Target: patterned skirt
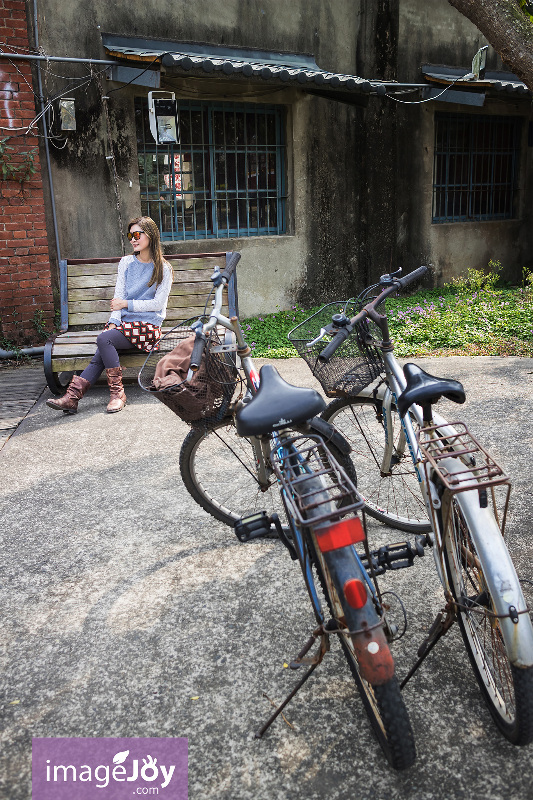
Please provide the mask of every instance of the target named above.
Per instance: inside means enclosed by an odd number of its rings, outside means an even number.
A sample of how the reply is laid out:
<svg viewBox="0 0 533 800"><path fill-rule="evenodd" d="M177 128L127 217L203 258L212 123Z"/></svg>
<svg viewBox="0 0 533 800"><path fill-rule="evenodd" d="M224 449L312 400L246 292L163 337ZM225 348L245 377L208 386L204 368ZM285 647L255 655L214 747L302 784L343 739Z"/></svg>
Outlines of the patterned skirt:
<svg viewBox="0 0 533 800"><path fill-rule="evenodd" d="M131 343L135 347L142 351L159 350L159 341L161 337L161 328L150 323L138 322L122 322L117 328ZM108 325L104 326L107 330Z"/></svg>

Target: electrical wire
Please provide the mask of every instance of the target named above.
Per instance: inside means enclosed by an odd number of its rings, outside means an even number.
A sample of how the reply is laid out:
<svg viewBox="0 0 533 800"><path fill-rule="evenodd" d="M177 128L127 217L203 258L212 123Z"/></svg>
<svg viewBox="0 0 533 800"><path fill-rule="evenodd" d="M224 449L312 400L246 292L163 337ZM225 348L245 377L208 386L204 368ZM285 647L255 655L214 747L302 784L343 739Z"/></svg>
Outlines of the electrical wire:
<svg viewBox="0 0 533 800"><path fill-rule="evenodd" d="M150 64L137 75L128 82L119 87L113 88L115 89L108 90L107 94L109 95L113 92L118 91L124 88L132 83L142 75L161 58L168 53L162 53L157 56Z"/></svg>
<svg viewBox="0 0 533 800"><path fill-rule="evenodd" d="M467 76L473 73L465 73L464 75L460 76L454 80L447 86L439 94L434 97L428 98L423 100L415 101L407 101L399 99L393 95L386 94L385 96L392 100L399 103L406 104L420 104L434 101L443 95L449 89L456 83L461 80L464 80Z"/></svg>
<svg viewBox="0 0 533 800"><path fill-rule="evenodd" d="M93 73L81 79L82 82L75 86L70 86L53 96L47 101L45 106L32 120L28 125L23 128L16 128L0 127L0 131L7 131L11 133L16 132L16 136L23 136L27 135L31 132L32 135L40 135L31 130L50 108L55 101L68 94L76 91L91 83L94 80L105 70L102 70L97 73Z"/></svg>

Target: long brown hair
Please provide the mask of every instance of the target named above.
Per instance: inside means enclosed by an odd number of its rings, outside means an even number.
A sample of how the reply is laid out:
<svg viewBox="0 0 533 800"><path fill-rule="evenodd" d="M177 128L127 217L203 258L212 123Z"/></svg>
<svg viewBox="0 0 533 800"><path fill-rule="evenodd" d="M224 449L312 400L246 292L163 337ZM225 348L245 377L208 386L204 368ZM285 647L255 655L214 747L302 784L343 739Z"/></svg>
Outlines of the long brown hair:
<svg viewBox="0 0 533 800"><path fill-rule="evenodd" d="M133 225L138 225L143 230L150 240L150 252L154 265L154 269L148 287L154 284L159 285L163 279L163 275L164 263L168 266L171 272L173 280L173 272L172 267L164 258L162 250L159 230L157 225L152 218L145 216L141 216L131 220L128 225L128 234Z"/></svg>

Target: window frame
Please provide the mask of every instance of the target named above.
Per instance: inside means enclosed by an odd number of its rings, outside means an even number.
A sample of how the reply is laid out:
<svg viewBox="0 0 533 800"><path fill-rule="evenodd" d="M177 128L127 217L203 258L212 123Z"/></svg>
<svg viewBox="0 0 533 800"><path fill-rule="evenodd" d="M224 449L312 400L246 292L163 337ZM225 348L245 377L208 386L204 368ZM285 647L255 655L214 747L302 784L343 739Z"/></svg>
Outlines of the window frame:
<svg viewBox="0 0 533 800"><path fill-rule="evenodd" d="M286 181L285 107L281 105L242 103L226 103L218 101L178 101L178 119L185 113L201 113L202 142L187 144L157 145L149 132L147 97L135 97L135 108L141 205L151 217L150 206L156 203L159 212L153 219L161 220L161 195L169 198L171 230L164 230L160 224L162 241L182 241L202 239L217 239L280 235L286 234ZM253 114L256 126L259 115L269 115L273 118L275 143L259 144L227 144L224 115L224 142L216 142L214 118L217 112L233 115L235 127L238 113ZM168 164L175 164L175 156L183 158L183 154L196 154L203 163L203 175L208 177L203 188L196 189L192 178L192 188L185 191L176 185L176 170L170 167L168 190L161 191L159 156L168 157ZM249 189L249 159L254 156L257 164L262 154L266 156L266 187ZM156 156L158 190L150 191L147 182L142 182L141 163L148 155ZM269 222L269 203L274 201L276 209L276 224L260 225L260 200L264 201ZM185 204L182 197L189 193L194 199L192 206L193 229L186 230ZM217 187L217 158L220 154L225 158L226 188ZM227 154L235 155L235 189L228 188ZM239 187L237 156L244 154L245 170L245 187ZM268 186L269 156L275 157L275 188ZM240 202L245 204L247 225L241 225L239 207ZM257 225L250 224L251 205L256 200ZM235 226L230 226L230 202L236 202ZM196 220L203 212L196 207L199 200L203 205L204 224ZM226 226L221 224L222 208L225 203ZM184 160L180 164L180 175L187 174L182 171Z"/></svg>
<svg viewBox="0 0 533 800"><path fill-rule="evenodd" d="M432 223L437 224L465 222L499 221L517 218L519 167L523 125L523 117L511 115L463 114L450 112L434 112L434 149L432 195ZM453 124L467 123L468 129L468 144L463 150L454 148L450 140L453 135ZM461 176L451 176L451 165L453 157L466 159L467 181ZM481 125L486 125L491 147L483 149L475 146L475 139ZM507 180L496 180L496 162L498 158L511 160L508 165L509 175ZM497 147L498 126L505 126L511 141L510 147ZM476 176L476 159L486 158L485 170L490 178L484 180L485 174ZM500 211L494 210L498 192L504 192L504 208ZM439 175L445 176L443 180L438 181ZM476 203L481 207L476 212ZM448 122L447 128L442 127Z"/></svg>

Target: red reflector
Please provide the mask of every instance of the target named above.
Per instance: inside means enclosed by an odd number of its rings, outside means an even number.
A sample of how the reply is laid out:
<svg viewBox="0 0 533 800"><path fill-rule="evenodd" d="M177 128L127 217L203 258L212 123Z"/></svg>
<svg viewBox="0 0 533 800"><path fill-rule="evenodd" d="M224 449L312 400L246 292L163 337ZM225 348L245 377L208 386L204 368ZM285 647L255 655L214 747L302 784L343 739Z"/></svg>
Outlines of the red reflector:
<svg viewBox="0 0 533 800"><path fill-rule="evenodd" d="M351 545L364 540L365 537L363 528L359 517L349 519L340 521L326 528L316 530L316 536L319 549L324 553L336 549Z"/></svg>
<svg viewBox="0 0 533 800"><path fill-rule="evenodd" d="M344 585L344 592L346 600L350 606L356 609L360 609L365 605L368 596L366 588L362 581L358 579L349 579Z"/></svg>

